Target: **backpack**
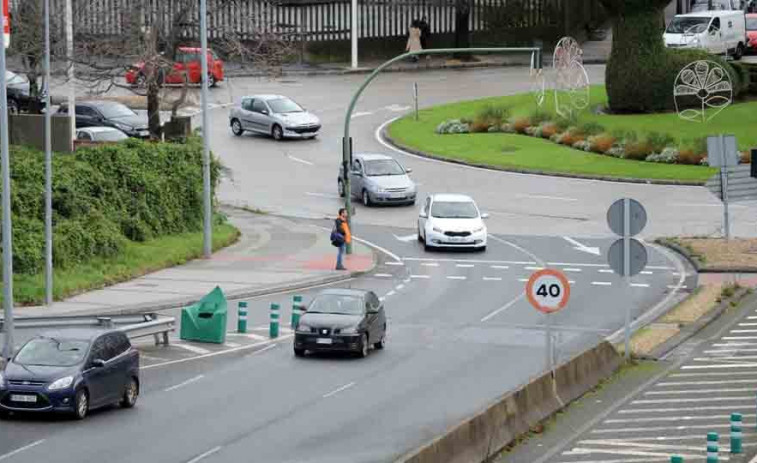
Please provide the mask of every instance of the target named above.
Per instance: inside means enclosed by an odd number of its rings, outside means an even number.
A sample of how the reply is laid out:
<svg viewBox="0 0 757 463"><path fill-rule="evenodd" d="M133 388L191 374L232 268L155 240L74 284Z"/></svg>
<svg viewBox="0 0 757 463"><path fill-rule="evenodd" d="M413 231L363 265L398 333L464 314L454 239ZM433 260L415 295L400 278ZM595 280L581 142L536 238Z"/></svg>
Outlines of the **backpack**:
<svg viewBox="0 0 757 463"><path fill-rule="evenodd" d="M337 247L341 247L345 242L345 236L339 232L337 226L338 222L335 222L334 226L331 232L330 239L333 246Z"/></svg>

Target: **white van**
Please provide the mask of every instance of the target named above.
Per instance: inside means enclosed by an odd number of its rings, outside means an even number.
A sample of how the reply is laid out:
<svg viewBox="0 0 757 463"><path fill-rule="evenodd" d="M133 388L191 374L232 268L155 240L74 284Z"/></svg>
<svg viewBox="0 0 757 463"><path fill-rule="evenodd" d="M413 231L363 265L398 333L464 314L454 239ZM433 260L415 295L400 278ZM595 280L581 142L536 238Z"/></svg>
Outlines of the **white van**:
<svg viewBox="0 0 757 463"><path fill-rule="evenodd" d="M677 15L673 18L663 34L666 47L673 48L699 48L704 49L713 54L722 54L731 56L737 61L743 56L747 40L745 16L744 11L720 11L706 11Z"/></svg>
<svg viewBox="0 0 757 463"><path fill-rule="evenodd" d="M746 11L747 0L694 0L690 9L689 12L697 12L717 10L729 10Z"/></svg>

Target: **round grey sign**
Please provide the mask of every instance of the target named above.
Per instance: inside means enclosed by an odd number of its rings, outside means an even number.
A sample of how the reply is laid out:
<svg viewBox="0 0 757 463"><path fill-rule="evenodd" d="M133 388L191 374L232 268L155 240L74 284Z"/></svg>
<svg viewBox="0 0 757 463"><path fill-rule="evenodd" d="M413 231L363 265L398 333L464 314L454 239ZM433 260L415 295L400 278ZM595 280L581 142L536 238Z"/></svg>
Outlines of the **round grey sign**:
<svg viewBox="0 0 757 463"><path fill-rule="evenodd" d="M625 276L633 276L641 272L647 264L647 251L643 244L637 240L630 238L629 268L629 274ZM624 266L623 239L617 239L610 247L608 251L608 263L612 270L617 274L623 276Z"/></svg>
<svg viewBox="0 0 757 463"><path fill-rule="evenodd" d="M628 199L628 203L630 210L629 219L629 236L634 236L643 230L647 222L647 215L644 207L637 201L633 199ZM623 236L624 232L624 208L625 198L614 202L608 210L607 215L607 220L609 228L617 235Z"/></svg>

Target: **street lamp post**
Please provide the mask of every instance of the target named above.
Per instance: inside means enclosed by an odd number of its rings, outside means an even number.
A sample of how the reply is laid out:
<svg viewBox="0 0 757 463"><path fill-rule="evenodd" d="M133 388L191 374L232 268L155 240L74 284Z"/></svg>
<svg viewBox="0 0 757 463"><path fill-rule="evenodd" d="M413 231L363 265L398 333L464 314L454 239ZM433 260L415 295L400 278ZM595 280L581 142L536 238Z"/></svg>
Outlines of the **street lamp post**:
<svg viewBox="0 0 757 463"><path fill-rule="evenodd" d="M45 131L44 135L45 153L45 301L46 305L51 305L53 301L53 278L52 255L52 161L51 134L51 126L50 75L50 0L44 0L45 32L45 47L44 66L45 76L44 81L45 103Z"/></svg>
<svg viewBox="0 0 757 463"><path fill-rule="evenodd" d="M6 60L5 47L0 47L0 153L2 168L2 251L3 273L3 299L5 339L2 354L7 359L13 355L14 344L13 303L13 293L12 244L10 163L9 156L7 90L6 83ZM0 13L0 30L4 30L5 15Z"/></svg>
<svg viewBox="0 0 757 463"><path fill-rule="evenodd" d="M203 208L204 215L203 226L204 230L203 239L203 253L205 258L209 258L212 253L212 231L211 224L212 212L209 143L208 97L208 68L207 57L208 53L207 44L207 5L206 0L200 0L200 32L202 60L202 90L201 94L202 114L202 127L203 149L202 164L203 162Z"/></svg>

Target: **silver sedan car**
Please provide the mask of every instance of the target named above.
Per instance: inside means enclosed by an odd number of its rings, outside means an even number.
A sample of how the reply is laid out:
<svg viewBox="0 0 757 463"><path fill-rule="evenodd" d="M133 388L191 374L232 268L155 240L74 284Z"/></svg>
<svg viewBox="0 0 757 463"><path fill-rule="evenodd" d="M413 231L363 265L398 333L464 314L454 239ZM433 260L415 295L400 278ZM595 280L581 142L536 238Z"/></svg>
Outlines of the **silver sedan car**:
<svg viewBox="0 0 757 463"><path fill-rule="evenodd" d="M401 204L412 205L416 203L417 187L413 181L408 175L412 170L404 167L391 157L381 154L372 154L363 153L353 155L353 161L350 175L351 195L361 199L364 206L370 206L376 204ZM343 179L345 174L340 166L338 181L338 194L344 198L345 192Z"/></svg>
<svg viewBox="0 0 757 463"><path fill-rule="evenodd" d="M254 132L271 136L278 141L287 138L315 138L321 128L321 124L318 118L287 97L279 95L255 95L243 97L238 105L232 108L229 115L229 120L232 132L239 137L246 131Z"/></svg>

